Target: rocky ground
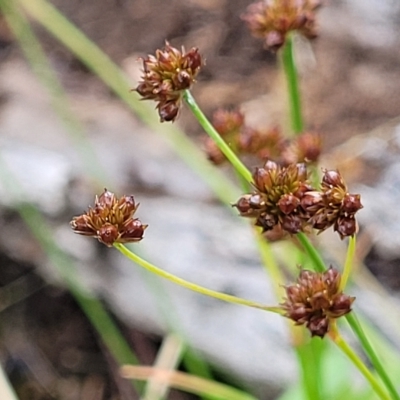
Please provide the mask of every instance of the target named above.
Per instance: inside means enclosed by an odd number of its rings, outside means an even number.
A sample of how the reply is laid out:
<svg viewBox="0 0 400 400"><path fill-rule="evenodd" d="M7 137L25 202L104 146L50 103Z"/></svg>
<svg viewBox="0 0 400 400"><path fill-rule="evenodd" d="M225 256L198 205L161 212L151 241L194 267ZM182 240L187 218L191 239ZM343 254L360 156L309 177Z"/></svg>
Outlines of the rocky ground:
<svg viewBox="0 0 400 400"><path fill-rule="evenodd" d="M53 109L48 94L24 60L12 35L4 24L0 24L0 143L4 162L21 183L30 201L38 205L52 227L54 237L79 265L76 274L87 289L98 295L116 318L142 363L151 365L172 317L180 320L180 331L211 364L217 374L254 389L261 399L271 399L296 376L294 362L280 320L259 317L259 312L219 303L147 277L112 251L105 252L96 242L71 234L68 224L70 218L93 202L93 195L105 186L119 193L133 193L141 203L138 216L150 226L140 251L165 269L211 288L266 303L274 301L257 257L250 231L227 210L219 205L210 191L159 137L141 123L80 62L39 26L34 26L65 89L75 116L82 122L91 147L107 174L97 187L86 173L82 153ZM391 213L398 201L398 118L400 111L399 7L390 0L348 1L329 1L320 11L320 38L313 43L297 42L307 126L323 134L326 167L338 167L353 186L362 193L365 209L361 215L360 253L391 295L357 289L372 319L378 320L398 346L397 324L368 304L381 304L380 310L389 308L400 285L397 271L400 252L397 217ZM153 52L167 38L173 45L198 46L208 61L193 92L208 116L219 106L240 105L253 125L280 124L287 128L283 79L276 67L275 56L263 50L260 42L250 36L239 17L250 1L216 0L167 1L157 0L57 0L53 3L131 75L133 87L138 73L137 57ZM1 360L21 399L135 399L129 384L120 379L114 361L69 293L65 290L12 205L6 187L1 184L0 281L0 310L2 314ZM201 131L189 113L184 111L177 124L200 144ZM344 249L328 236L324 245L331 260L339 259ZM175 400L196 398L173 391L168 398ZM170 303L160 302L160 293L167 293Z"/></svg>

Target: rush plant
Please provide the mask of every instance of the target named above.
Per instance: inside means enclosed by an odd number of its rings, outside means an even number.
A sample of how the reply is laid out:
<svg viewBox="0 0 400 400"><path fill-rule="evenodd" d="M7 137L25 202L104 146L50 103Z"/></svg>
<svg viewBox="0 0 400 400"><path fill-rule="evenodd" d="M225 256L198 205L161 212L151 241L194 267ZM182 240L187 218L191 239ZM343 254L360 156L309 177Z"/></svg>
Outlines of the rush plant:
<svg viewBox="0 0 400 400"><path fill-rule="evenodd" d="M275 304L266 305L208 289L169 273L141 257L126 247L126 243L142 241L155 227L141 222L136 198L132 194L119 196L106 189L95 197L94 205L85 212L72 218L70 224L74 233L95 238L108 247L113 247L140 267L186 288L221 300L258 309L262 312L276 313L287 319L294 350L297 354L304 381L305 397L310 400L323 400L326 395L318 381L322 376L313 374L321 364L323 355L316 351L319 341L332 341L364 377L379 400L400 400L399 383L392 377L384 360L380 357L353 309L357 301L347 286L355 263L354 258L358 228L356 216L362 205L361 195L350 192L343 176L335 169L317 168L321 147L321 136L305 129L306 124L303 119L297 72L293 51L293 37L300 34L311 40L317 37L317 10L321 5L318 0L266 0L250 4L247 10L243 10L242 19L254 36L262 39L266 49L277 53L285 74L288 91L291 131L286 133L279 127L268 127L261 132L246 125L245 115L237 108L230 110L217 109L211 122L207 119L190 91L205 64L201 49L194 47L189 50L173 47L168 41L153 54L142 58L142 76L133 93L109 59L44 0L15 0L21 8L42 24L68 47L132 108L140 115L143 111L133 98L138 94L142 100L155 101L160 123L168 124L177 121L182 107L188 107L208 136L204 139L205 157L215 166L228 162L235 172L243 193L240 197L227 198L226 194L235 191L218 192L219 197L233 206L238 218L245 217L252 226L264 266L273 282L277 297ZM251 395L247 396L207 382L171 375L166 383L207 396L213 395L220 399L252 399ZM315 237L332 228L337 234L337 240L345 240L348 246L346 260L343 266L330 266L325 261ZM302 264L287 266L284 272L293 271L289 279L283 274L270 249L276 241L284 241L294 249L303 248ZM341 319L346 320L366 358L344 339L342 332L347 325L337 323ZM177 148L184 145L186 150L194 148L187 137L170 129L171 137ZM209 185L217 189L221 184L230 187L229 178L221 174ZM193 150L191 164L203 172L206 168ZM5 0L0 0L1 7L6 14L15 12ZM139 373L125 367L122 374L127 377L139 377ZM309 358L306 351L312 346L316 357ZM253 164L244 161L250 154ZM145 380L150 375L142 372Z"/></svg>

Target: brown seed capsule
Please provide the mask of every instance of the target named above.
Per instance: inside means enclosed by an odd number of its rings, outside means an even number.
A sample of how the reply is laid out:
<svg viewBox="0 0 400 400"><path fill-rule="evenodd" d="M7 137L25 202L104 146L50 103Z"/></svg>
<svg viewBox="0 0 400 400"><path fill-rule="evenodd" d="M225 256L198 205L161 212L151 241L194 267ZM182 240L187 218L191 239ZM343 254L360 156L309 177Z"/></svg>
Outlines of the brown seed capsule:
<svg viewBox="0 0 400 400"><path fill-rule="evenodd" d="M322 339L329 330L330 320L338 318L350 312L352 304L356 298L345 295L340 289L340 283L341 277L338 271L330 267L327 271L321 273L305 270L301 270L296 283L286 287L286 296L285 301L281 305L286 312L285 316L293 320L298 325L305 324L310 331L312 336L320 336Z"/></svg>
<svg viewBox="0 0 400 400"><path fill-rule="evenodd" d="M334 226L334 230L338 232L342 240L346 237L354 235L356 232L357 227L355 218L353 217L339 217L335 222Z"/></svg>
<svg viewBox="0 0 400 400"><path fill-rule="evenodd" d="M118 228L116 226L109 223L106 223L100 227L97 232L97 236L98 240L110 248L118 238L119 234L118 232Z"/></svg>
<svg viewBox="0 0 400 400"><path fill-rule="evenodd" d="M273 161L268 160L262 168L257 168L253 175L255 192L251 194L245 195L246 203L240 203L241 207L245 204L246 212L240 214L246 216L256 217L256 225L261 226L264 231L274 230L277 225L277 231L281 228L288 233L293 234L303 231L309 217L300 206L302 198L310 187L306 180L308 175L305 165L301 164L293 164L283 168Z"/></svg>
<svg viewBox="0 0 400 400"><path fill-rule="evenodd" d="M298 198L292 194L285 194L283 195L282 195L278 202L278 206L281 211L286 215L294 212L298 206L299 206L300 202L299 198Z"/></svg>
<svg viewBox="0 0 400 400"><path fill-rule="evenodd" d="M100 196L95 198L95 204L93 208L89 207L87 212L73 218L70 224L74 232L82 235L95 237L102 243L109 247L116 243L138 242L142 239L147 225L144 225L137 219L132 218L138 207L136 204L133 196L124 196L119 199L112 193L106 190Z"/></svg>
<svg viewBox="0 0 400 400"><path fill-rule="evenodd" d="M322 184L323 188L328 189L335 187L338 188L343 188L343 190L346 186L344 182L342 177L338 171L334 170L325 170L327 169L323 170Z"/></svg>
<svg viewBox="0 0 400 400"><path fill-rule="evenodd" d="M176 101L170 101L166 102L160 102L157 107L159 114L161 123L162 122L166 122L173 121L177 118L180 108L180 102Z"/></svg>
<svg viewBox="0 0 400 400"><path fill-rule="evenodd" d="M292 234L296 234L304 230L303 229L304 222L301 217L300 217L296 215L286 215L282 217L281 221L281 225L283 229L287 232Z"/></svg>
<svg viewBox="0 0 400 400"><path fill-rule="evenodd" d="M353 195L355 194L349 194L347 193L344 198L342 208L343 212L349 214L353 214L359 210L363 207L361 203L360 196L359 194Z"/></svg>

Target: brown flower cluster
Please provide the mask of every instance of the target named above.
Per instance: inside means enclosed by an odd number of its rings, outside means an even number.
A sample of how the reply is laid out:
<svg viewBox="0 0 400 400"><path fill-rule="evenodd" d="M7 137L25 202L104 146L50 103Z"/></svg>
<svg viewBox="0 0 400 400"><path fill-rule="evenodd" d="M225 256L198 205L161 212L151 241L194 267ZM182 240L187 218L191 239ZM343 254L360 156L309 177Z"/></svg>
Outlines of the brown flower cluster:
<svg viewBox="0 0 400 400"><path fill-rule="evenodd" d="M297 31L308 38L315 38L317 34L315 18L315 11L321 4L321 0L265 0L250 4L242 18L247 24L249 29L254 36L264 39L266 48L274 51L278 50L285 42L288 32L293 31Z"/></svg>
<svg viewBox="0 0 400 400"><path fill-rule="evenodd" d="M362 208L360 195L347 193L347 188L339 172L332 170L324 170L320 191L315 190L308 180L307 168L305 164L291 164L287 166L281 166L274 162L268 160L264 166L256 169L253 175L254 193L243 195L234 206L239 210L241 216L253 218L256 220L255 224L262 227L264 232L274 230L278 232L282 230L291 234L295 234L313 228L321 232L332 226L339 234L342 239L347 236L352 236L356 231L357 226L355 218L356 212Z"/></svg>
<svg viewBox="0 0 400 400"><path fill-rule="evenodd" d="M337 231L342 239L355 233L357 227L355 217L356 212L362 208L361 199L359 194L352 194L348 193L347 187L342 177L338 171L332 170L324 170L320 192L315 191L307 193L306 197L303 199L302 206L311 216L310 222L314 228L321 232L333 225L335 231Z"/></svg>
<svg viewBox="0 0 400 400"><path fill-rule="evenodd" d="M350 312L352 303L354 302L355 298L344 294L340 289L341 274L331 267L325 273L319 273L306 270L301 271L296 283L286 287L286 296L285 301L281 305L286 312L285 316L295 321L296 325L301 325L305 324L310 331L312 336L318 336L322 338L329 330L330 321L340 317Z"/></svg>
<svg viewBox="0 0 400 400"><path fill-rule="evenodd" d="M178 115L181 105L183 91L191 87L203 63L201 56L197 48L193 48L188 52L182 47L181 51L173 47L166 41L165 48L156 50L155 56L149 55L143 60L143 75L138 85L135 90L142 96L144 100L153 100L158 102L157 108L161 122L168 121L174 121Z"/></svg>
<svg viewBox="0 0 400 400"><path fill-rule="evenodd" d="M106 190L98 197L96 195L94 208L90 207L86 213L73 218L70 224L75 233L96 238L102 243L109 247L116 243L120 243L137 242L143 239L144 230L148 227L142 224L138 218L132 218L138 207L133 196L124 196L119 199L112 193Z"/></svg>
<svg viewBox="0 0 400 400"><path fill-rule="evenodd" d="M257 130L246 125L245 116L237 109L231 110L219 109L213 114L212 123L214 127L220 135L229 145L236 154L241 155L253 155L262 160L268 159L277 161L279 164L286 165L294 163L303 162L308 163L317 162L321 152L322 143L320 135L314 133L308 132L303 133L290 140L285 139L280 129L277 126L267 130ZM212 139L207 137L204 142L204 146L209 160L218 166L228 160L227 159Z"/></svg>

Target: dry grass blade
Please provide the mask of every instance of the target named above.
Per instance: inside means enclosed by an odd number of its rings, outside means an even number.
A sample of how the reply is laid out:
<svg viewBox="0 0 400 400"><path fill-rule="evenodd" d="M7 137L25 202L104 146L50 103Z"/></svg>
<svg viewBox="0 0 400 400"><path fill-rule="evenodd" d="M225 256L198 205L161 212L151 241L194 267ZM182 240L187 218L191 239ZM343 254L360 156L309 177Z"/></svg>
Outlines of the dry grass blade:
<svg viewBox="0 0 400 400"><path fill-rule="evenodd" d="M257 400L249 394L221 383L211 381L181 372L179 372L151 367L143 366L134 366L126 365L121 368L121 374L124 378L131 379L144 380L151 379L167 385L174 388L198 395L213 396L222 400Z"/></svg>

